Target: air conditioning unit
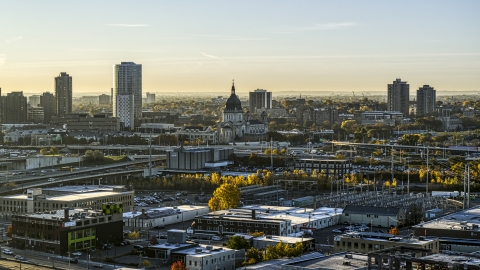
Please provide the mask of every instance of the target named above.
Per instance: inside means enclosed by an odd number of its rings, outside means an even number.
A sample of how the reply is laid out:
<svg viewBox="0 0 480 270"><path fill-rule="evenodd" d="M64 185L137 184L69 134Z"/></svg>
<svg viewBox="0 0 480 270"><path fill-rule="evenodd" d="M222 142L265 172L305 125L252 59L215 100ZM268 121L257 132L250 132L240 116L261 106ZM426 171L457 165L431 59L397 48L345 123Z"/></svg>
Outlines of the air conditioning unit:
<svg viewBox="0 0 480 270"><path fill-rule="evenodd" d="M213 248L213 246L209 246L211 245L207 246L206 247L207 250L212 250Z"/></svg>
<svg viewBox="0 0 480 270"><path fill-rule="evenodd" d="M202 253L202 248L196 248L195 251L195 253Z"/></svg>
<svg viewBox="0 0 480 270"><path fill-rule="evenodd" d="M350 261L345 261L344 260L343 265L347 265L347 266L351 265Z"/></svg>

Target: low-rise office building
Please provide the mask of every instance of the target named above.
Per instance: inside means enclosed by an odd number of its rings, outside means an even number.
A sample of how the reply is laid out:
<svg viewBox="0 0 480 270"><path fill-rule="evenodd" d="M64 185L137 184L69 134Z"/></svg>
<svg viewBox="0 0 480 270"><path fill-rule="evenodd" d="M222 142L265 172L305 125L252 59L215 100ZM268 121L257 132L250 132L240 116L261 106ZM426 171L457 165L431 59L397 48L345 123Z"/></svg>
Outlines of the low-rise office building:
<svg viewBox="0 0 480 270"><path fill-rule="evenodd" d="M234 269L235 265L235 250L229 249L224 247L220 247L208 245L200 245L185 241L187 232L183 230L167 230L167 242L158 244L151 245L145 250L145 254L149 257L161 259L165 263L171 264L176 261L182 261L188 269L199 270L230 269Z"/></svg>
<svg viewBox="0 0 480 270"><path fill-rule="evenodd" d="M382 227L386 228L397 227L401 226L405 224L406 217L405 210L401 208L387 207L361 206L351 205L347 205L343 210L341 218L341 222L344 222L350 224L369 224L369 226L378 227Z"/></svg>
<svg viewBox="0 0 480 270"><path fill-rule="evenodd" d="M163 226L180 222L184 222L185 228L190 227L191 222L186 222L193 220L196 216L208 214L210 210L208 206L192 205L179 205L179 206L155 208L151 208L147 210L127 212L123 213L124 226L140 229L148 229L159 226Z"/></svg>
<svg viewBox="0 0 480 270"><path fill-rule="evenodd" d="M108 113L91 115L87 114L71 113L64 116L53 116L50 121L51 125L62 126L66 125L67 130L87 130L108 131L120 131L120 120L116 117L111 117Z"/></svg>
<svg viewBox="0 0 480 270"><path fill-rule="evenodd" d="M49 211L61 209L64 207L75 208L90 208L94 210L102 210L102 203L111 202L122 204L125 211L130 211L134 204L134 191L128 190L123 186L116 186L90 185L88 186L65 186L50 188L32 188L28 189L26 194L9 195L0 197L0 210L4 215L21 214L25 214Z"/></svg>
<svg viewBox="0 0 480 270"><path fill-rule="evenodd" d="M352 169L352 160L321 159L311 158L305 158L303 159L299 159L295 160L295 164L294 169L297 170L302 170L306 172L311 172L315 170L318 172L323 172L328 178L329 176L336 177L341 177L346 174L350 173Z"/></svg>
<svg viewBox="0 0 480 270"><path fill-rule="evenodd" d="M12 246L15 248L28 249L57 254L66 255L70 252L87 248L93 248L100 247L103 243L119 242L123 239L122 204L108 203L104 203L101 210L75 209L65 208L61 210L48 211L31 214L23 214L13 215L12 222Z"/></svg>
<svg viewBox="0 0 480 270"><path fill-rule="evenodd" d="M366 254L370 252L380 250L402 246L405 247L429 249L438 254L440 245L438 238L415 237L411 236L404 237L391 234L368 232L355 232L353 233L348 233L334 237L334 252L353 252Z"/></svg>

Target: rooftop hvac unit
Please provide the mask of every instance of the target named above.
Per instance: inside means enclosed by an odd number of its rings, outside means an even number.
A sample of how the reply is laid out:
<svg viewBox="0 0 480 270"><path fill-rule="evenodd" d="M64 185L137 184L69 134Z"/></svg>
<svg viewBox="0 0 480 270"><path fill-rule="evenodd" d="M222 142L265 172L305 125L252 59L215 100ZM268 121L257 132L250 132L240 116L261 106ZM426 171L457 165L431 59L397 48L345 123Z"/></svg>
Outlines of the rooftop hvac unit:
<svg viewBox="0 0 480 270"><path fill-rule="evenodd" d="M345 257L343 258L352 259L353 258L352 254L345 254Z"/></svg>
<svg viewBox="0 0 480 270"><path fill-rule="evenodd" d="M202 248L196 248L195 251L195 253L202 253Z"/></svg>
<svg viewBox="0 0 480 270"><path fill-rule="evenodd" d="M213 248L213 246L209 246L211 245L207 246L206 247L207 250L212 250Z"/></svg>
<svg viewBox="0 0 480 270"><path fill-rule="evenodd" d="M345 261L344 260L343 265L347 265L347 266L351 265L350 261Z"/></svg>
<svg viewBox="0 0 480 270"><path fill-rule="evenodd" d="M268 239L272 239L272 235L267 235L266 238Z"/></svg>

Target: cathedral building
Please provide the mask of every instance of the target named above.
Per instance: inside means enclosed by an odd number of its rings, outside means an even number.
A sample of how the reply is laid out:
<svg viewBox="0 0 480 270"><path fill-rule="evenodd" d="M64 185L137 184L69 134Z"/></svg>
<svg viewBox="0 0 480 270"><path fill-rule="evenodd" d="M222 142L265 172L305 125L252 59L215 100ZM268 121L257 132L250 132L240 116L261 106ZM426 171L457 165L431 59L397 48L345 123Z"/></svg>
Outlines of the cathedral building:
<svg viewBox="0 0 480 270"><path fill-rule="evenodd" d="M231 94L226 103L223 113L223 117L222 121L217 123L217 128L218 138L220 143L231 143L237 141L250 141L267 140L266 135L268 131L268 125L267 114L265 111L261 113L260 120L255 119L251 119L251 115L249 111L244 112L240 101L238 97L235 93L235 87L233 82L231 90Z"/></svg>

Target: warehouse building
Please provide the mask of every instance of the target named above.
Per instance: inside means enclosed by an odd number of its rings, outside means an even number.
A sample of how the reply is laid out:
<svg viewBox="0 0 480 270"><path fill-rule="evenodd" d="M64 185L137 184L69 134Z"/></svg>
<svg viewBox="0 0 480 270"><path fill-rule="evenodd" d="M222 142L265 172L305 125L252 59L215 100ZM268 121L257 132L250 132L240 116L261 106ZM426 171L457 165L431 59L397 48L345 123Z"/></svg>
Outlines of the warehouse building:
<svg viewBox="0 0 480 270"><path fill-rule="evenodd" d="M347 205L343 210L341 218L341 222L352 224L367 224L372 227L382 227L386 228L397 227L401 226L405 224L406 216L404 209L401 208L387 207L363 206Z"/></svg>
<svg viewBox="0 0 480 270"><path fill-rule="evenodd" d="M321 159L309 158L311 159L304 158L306 159L299 159L295 160L295 164L294 169L297 170L302 170L305 172L312 172L315 170L318 172L323 172L328 178L329 176L336 177L341 177L346 174L350 173L352 169L352 160Z"/></svg>
<svg viewBox="0 0 480 270"><path fill-rule="evenodd" d="M54 211L65 207L72 208L87 208L95 210L101 210L102 204L108 202L121 203L125 211L130 211L134 204L134 191L128 190L123 186L87 185L83 186L65 186L50 188L32 188L28 189L26 194L9 195L0 197L0 209L5 215L22 214L28 214L49 211Z"/></svg>
<svg viewBox="0 0 480 270"><path fill-rule="evenodd" d="M391 234L370 232L354 232L336 236L334 238L334 252L351 252L367 254L370 252L396 247L419 248L428 249L435 253L439 253L439 242L438 238L427 238L422 236L418 237L408 236L404 237Z"/></svg>

